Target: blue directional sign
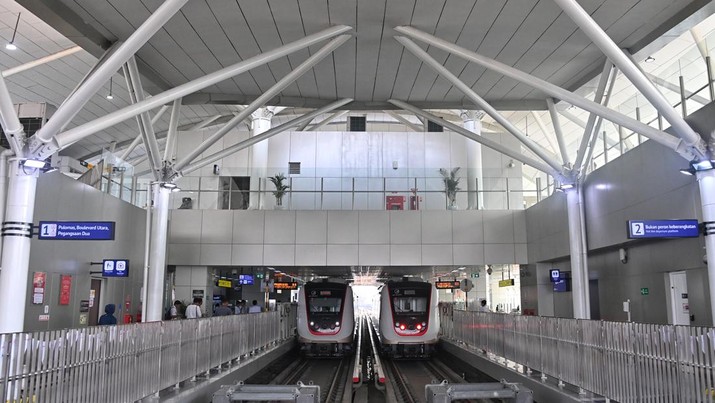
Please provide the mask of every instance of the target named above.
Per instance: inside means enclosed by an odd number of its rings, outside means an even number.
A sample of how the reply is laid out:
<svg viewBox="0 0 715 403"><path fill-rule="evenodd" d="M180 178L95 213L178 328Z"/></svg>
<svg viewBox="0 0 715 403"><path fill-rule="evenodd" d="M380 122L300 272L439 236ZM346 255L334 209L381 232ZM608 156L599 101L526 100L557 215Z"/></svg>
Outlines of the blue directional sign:
<svg viewBox="0 0 715 403"><path fill-rule="evenodd" d="M40 221L40 231L38 235L38 239L47 240L114 240L115 232L115 222L81 222L59 221Z"/></svg>
<svg viewBox="0 0 715 403"><path fill-rule="evenodd" d="M128 277L129 273L129 260L123 259L104 259L103 264L102 277Z"/></svg>
<svg viewBox="0 0 715 403"><path fill-rule="evenodd" d="M693 219L686 220L632 220L628 221L628 239L654 238L683 238L698 237L700 234L698 221Z"/></svg>

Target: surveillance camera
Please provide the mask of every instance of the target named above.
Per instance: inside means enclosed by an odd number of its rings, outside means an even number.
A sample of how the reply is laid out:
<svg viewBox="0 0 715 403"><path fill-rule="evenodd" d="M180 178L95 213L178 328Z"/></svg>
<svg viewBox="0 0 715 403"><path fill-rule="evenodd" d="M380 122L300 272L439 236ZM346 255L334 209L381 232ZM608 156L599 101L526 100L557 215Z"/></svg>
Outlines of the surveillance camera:
<svg viewBox="0 0 715 403"><path fill-rule="evenodd" d="M627 261L628 259L626 250L624 248L620 248L619 251L619 259L623 264L627 263Z"/></svg>
<svg viewBox="0 0 715 403"><path fill-rule="evenodd" d="M493 272L493 270L491 266L488 266L486 271L488 275L491 275Z"/></svg>

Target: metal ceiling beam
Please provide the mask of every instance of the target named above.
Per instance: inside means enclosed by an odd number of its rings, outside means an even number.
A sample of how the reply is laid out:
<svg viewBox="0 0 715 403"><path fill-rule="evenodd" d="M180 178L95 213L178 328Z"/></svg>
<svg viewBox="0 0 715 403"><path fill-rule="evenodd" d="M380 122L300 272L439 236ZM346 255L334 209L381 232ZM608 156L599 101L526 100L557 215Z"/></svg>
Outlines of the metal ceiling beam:
<svg viewBox="0 0 715 403"><path fill-rule="evenodd" d="M560 121L559 116L555 108L554 103L552 98L547 98L547 105L554 129L556 138L558 143L560 152L562 157L563 164L570 167L571 163L568 154Z"/></svg>
<svg viewBox="0 0 715 403"><path fill-rule="evenodd" d="M206 127L212 123L213 122L222 117L223 115L219 114L207 118L198 123L190 128L189 130L200 130Z"/></svg>
<svg viewBox="0 0 715 403"><path fill-rule="evenodd" d="M422 132L423 130L414 124L404 117L393 111L387 110L384 111L384 112L395 119L399 122L400 122L415 132Z"/></svg>
<svg viewBox="0 0 715 403"><path fill-rule="evenodd" d="M325 119L317 123L311 127L310 127L309 131L315 131L320 128L326 125L350 112L349 110L345 110L341 111L335 112Z"/></svg>
<svg viewBox="0 0 715 403"><path fill-rule="evenodd" d="M576 166L582 171L585 172L586 167L590 166L595 145L598 138L598 134L601 130L601 126L604 118L599 117L594 125L589 147L585 158L580 166ZM610 80L609 86L603 100L603 105L608 106L611 96L612 96L616 80L618 75L618 71L616 67L613 67L613 71ZM605 139L607 144L609 139L608 135L604 132Z"/></svg>
<svg viewBox="0 0 715 403"><path fill-rule="evenodd" d="M130 144L120 157L120 159L125 160L129 155L139 144L142 140L142 136L140 131L140 133ZM164 105L160 109L154 116L151 120L152 127L155 125L168 108L168 106Z"/></svg>
<svg viewBox="0 0 715 403"><path fill-rule="evenodd" d="M52 117L36 134L37 139L45 143L50 142L72 119L92 97L125 62L131 57L177 12L189 0L166 0L163 4L153 13L142 24L87 80L78 90L59 107Z"/></svg>
<svg viewBox="0 0 715 403"><path fill-rule="evenodd" d="M298 118L292 120L258 135L252 137L246 140L240 142L232 146L195 162L187 166L177 174L182 176L187 174L253 145L278 134L286 130L291 127L297 126L305 121L309 121L320 115L331 111L347 104L353 100L348 98L339 100Z"/></svg>
<svg viewBox="0 0 715 403"><path fill-rule="evenodd" d="M181 97L173 102L169 126L167 133L167 139L165 147L163 160L166 162L171 160L173 156L174 149L176 142L176 138L181 109Z"/></svg>
<svg viewBox="0 0 715 403"><path fill-rule="evenodd" d="M409 39L405 37L396 36L395 40L402 44L406 49L412 53L458 89L474 102L482 110L494 119L533 152L550 166L557 172L561 172L562 168L562 164L547 154L507 119L503 116L468 86L433 58L425 51Z"/></svg>
<svg viewBox="0 0 715 403"><path fill-rule="evenodd" d="M312 55L292 71L277 82L262 95L249 105L224 126L176 163L174 170L180 171L227 133L245 119L251 115L254 111L262 106L269 100L311 69L318 63L326 57L352 37L351 35L341 35L333 39Z"/></svg>
<svg viewBox="0 0 715 403"><path fill-rule="evenodd" d="M62 149L77 141L137 115L165 104L174 100L196 92L242 73L327 39L351 30L350 26L338 25L327 29L261 54L181 85L172 89L153 96L140 103L128 106L119 110L59 134L56 138L58 148ZM46 150L51 153L57 150Z"/></svg>
<svg viewBox="0 0 715 403"><path fill-rule="evenodd" d="M621 71L642 94L660 113L671 125L676 133L698 158L708 158L708 151L707 146L703 140L672 107L659 90L643 75L639 69L579 4L576 0L554 0L561 8Z"/></svg>
<svg viewBox="0 0 715 403"><path fill-rule="evenodd" d="M21 158L24 156L22 146L24 144L25 136L24 127L20 122L12 100L4 79L0 75L0 125L1 123L5 135L13 151L17 157Z"/></svg>
<svg viewBox="0 0 715 403"><path fill-rule="evenodd" d="M7 77L45 64L82 51L82 47L76 46L71 48L60 51L55 53L15 67L2 71L2 76Z"/></svg>
<svg viewBox="0 0 715 403"><path fill-rule="evenodd" d="M137 117L139 128L147 154L149 157L150 166L156 179L160 179L160 173L162 165L158 144L148 112L144 112ZM144 101L145 97L138 71L138 68L132 56L125 65L124 71L131 100L134 104Z"/></svg>
<svg viewBox="0 0 715 403"><path fill-rule="evenodd" d="M551 139L550 132L547 128L537 111L531 111L531 115L532 115L543 134L550 148L550 152L552 153L552 158L555 153L557 149L554 145Z"/></svg>
<svg viewBox="0 0 715 403"><path fill-rule="evenodd" d="M646 72L646 77L647 77L656 84L672 92L676 93L680 95L681 87L666 80ZM710 101L703 97L683 88L683 91L686 97L691 100L699 103L702 105L706 105L710 103Z"/></svg>
<svg viewBox="0 0 715 403"><path fill-rule="evenodd" d="M426 119L431 120L454 132L462 135L485 146L541 171L558 178L563 177L560 170L556 170L540 161L533 159L518 152L510 149L498 143L479 135L464 128L418 108L405 102L397 100L389 100L389 102L400 108L422 117Z"/></svg>
<svg viewBox="0 0 715 403"><path fill-rule="evenodd" d="M580 169L584 160L585 154L593 136L598 130L594 130L597 116L595 113L590 113L588 118L578 151L574 167ZM617 71L609 59L607 59L603 66L599 81L594 96L594 101L600 104L603 104L603 99L609 80L614 83L617 76Z"/></svg>
<svg viewBox="0 0 715 403"><path fill-rule="evenodd" d="M692 149L682 140L599 104L573 93L539 78L492 59L468 50L411 27L401 26L394 29L399 32L417 39L467 60L473 62L542 91L553 97L570 103L638 133L643 135L667 147L676 151L685 157L692 159L700 154Z"/></svg>

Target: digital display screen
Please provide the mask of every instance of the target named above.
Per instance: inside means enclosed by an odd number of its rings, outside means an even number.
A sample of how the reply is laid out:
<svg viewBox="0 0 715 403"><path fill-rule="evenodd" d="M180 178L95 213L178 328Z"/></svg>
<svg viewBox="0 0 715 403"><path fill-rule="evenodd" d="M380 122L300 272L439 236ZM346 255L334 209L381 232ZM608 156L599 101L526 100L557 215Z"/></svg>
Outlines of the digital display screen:
<svg viewBox="0 0 715 403"><path fill-rule="evenodd" d="M332 292L328 290L322 290L324 291L320 291L319 295L322 296L331 296L332 294Z"/></svg>
<svg viewBox="0 0 715 403"><path fill-rule="evenodd" d="M295 290L299 287L297 282L275 282L274 285L274 289L277 290ZM321 294L322 296L322 291Z"/></svg>
<svg viewBox="0 0 715 403"><path fill-rule="evenodd" d="M254 284L254 280L253 275L247 274L241 274L240 273L238 282L242 285L252 285Z"/></svg>
<svg viewBox="0 0 715 403"><path fill-rule="evenodd" d="M221 279L219 279L217 284L219 287L230 288L232 287L232 283L231 280Z"/></svg>
<svg viewBox="0 0 715 403"><path fill-rule="evenodd" d="M551 269L550 272L550 281L555 283L559 281L561 278L560 270L558 269Z"/></svg>
<svg viewBox="0 0 715 403"><path fill-rule="evenodd" d="M460 287L460 282L458 281L436 281L435 284L436 289L459 289Z"/></svg>

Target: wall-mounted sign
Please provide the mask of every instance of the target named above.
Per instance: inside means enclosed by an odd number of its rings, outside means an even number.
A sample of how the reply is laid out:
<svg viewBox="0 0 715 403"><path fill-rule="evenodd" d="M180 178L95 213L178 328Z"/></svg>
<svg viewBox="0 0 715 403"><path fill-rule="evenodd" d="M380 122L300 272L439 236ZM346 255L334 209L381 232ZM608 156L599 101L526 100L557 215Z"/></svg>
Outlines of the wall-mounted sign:
<svg viewBox="0 0 715 403"><path fill-rule="evenodd" d="M296 282L274 282L273 284L274 290L296 290L298 287L298 283Z"/></svg>
<svg viewBox="0 0 715 403"><path fill-rule="evenodd" d="M72 275L60 275L60 294L59 305L70 305L71 293Z"/></svg>
<svg viewBox="0 0 715 403"><path fill-rule="evenodd" d="M232 286L232 282L231 280L219 279L217 285L220 287L231 288Z"/></svg>
<svg viewBox="0 0 715 403"><path fill-rule="evenodd" d="M569 290L569 281L568 283L566 279L561 279L553 283L553 291L556 292L568 292Z"/></svg>
<svg viewBox="0 0 715 403"><path fill-rule="evenodd" d="M102 277L128 277L129 271L129 260L125 259L104 259L103 264Z"/></svg>
<svg viewBox="0 0 715 403"><path fill-rule="evenodd" d="M33 275L33 304L41 305L44 301L44 297L46 285L46 272L35 272Z"/></svg>
<svg viewBox="0 0 715 403"><path fill-rule="evenodd" d="M195 298L203 298L204 296L204 290L192 290L192 297Z"/></svg>
<svg viewBox="0 0 715 403"><path fill-rule="evenodd" d="M505 280L500 280L499 283L499 287L505 287L514 286L514 279L507 279Z"/></svg>
<svg viewBox="0 0 715 403"><path fill-rule="evenodd" d="M550 272L550 278L551 282L558 282L561 278L561 274L559 269L551 269Z"/></svg>
<svg viewBox="0 0 715 403"><path fill-rule="evenodd" d="M628 221L628 239L655 238L685 238L698 237L700 233L698 221L693 219L685 220L632 220Z"/></svg>
<svg viewBox="0 0 715 403"><path fill-rule="evenodd" d="M89 312L90 306L90 301L88 300L81 300L80 303L80 307L79 311L80 313Z"/></svg>
<svg viewBox="0 0 715 403"><path fill-rule="evenodd" d="M252 285L254 284L254 280L253 275L249 274L240 274L239 277L239 284L244 285Z"/></svg>
<svg viewBox="0 0 715 403"><path fill-rule="evenodd" d="M649 288L641 288L640 291L641 295L649 295Z"/></svg>
<svg viewBox="0 0 715 403"><path fill-rule="evenodd" d="M459 289L460 287L460 282L455 280L456 281L439 281L435 282L435 288L438 289Z"/></svg>
<svg viewBox="0 0 715 403"><path fill-rule="evenodd" d="M468 292L472 290L474 286L472 281L468 279L462 279L460 283L460 289L465 292Z"/></svg>
<svg viewBox="0 0 715 403"><path fill-rule="evenodd" d="M115 222L81 222L59 221L40 221L40 231L37 238L44 240L114 240L115 236Z"/></svg>

